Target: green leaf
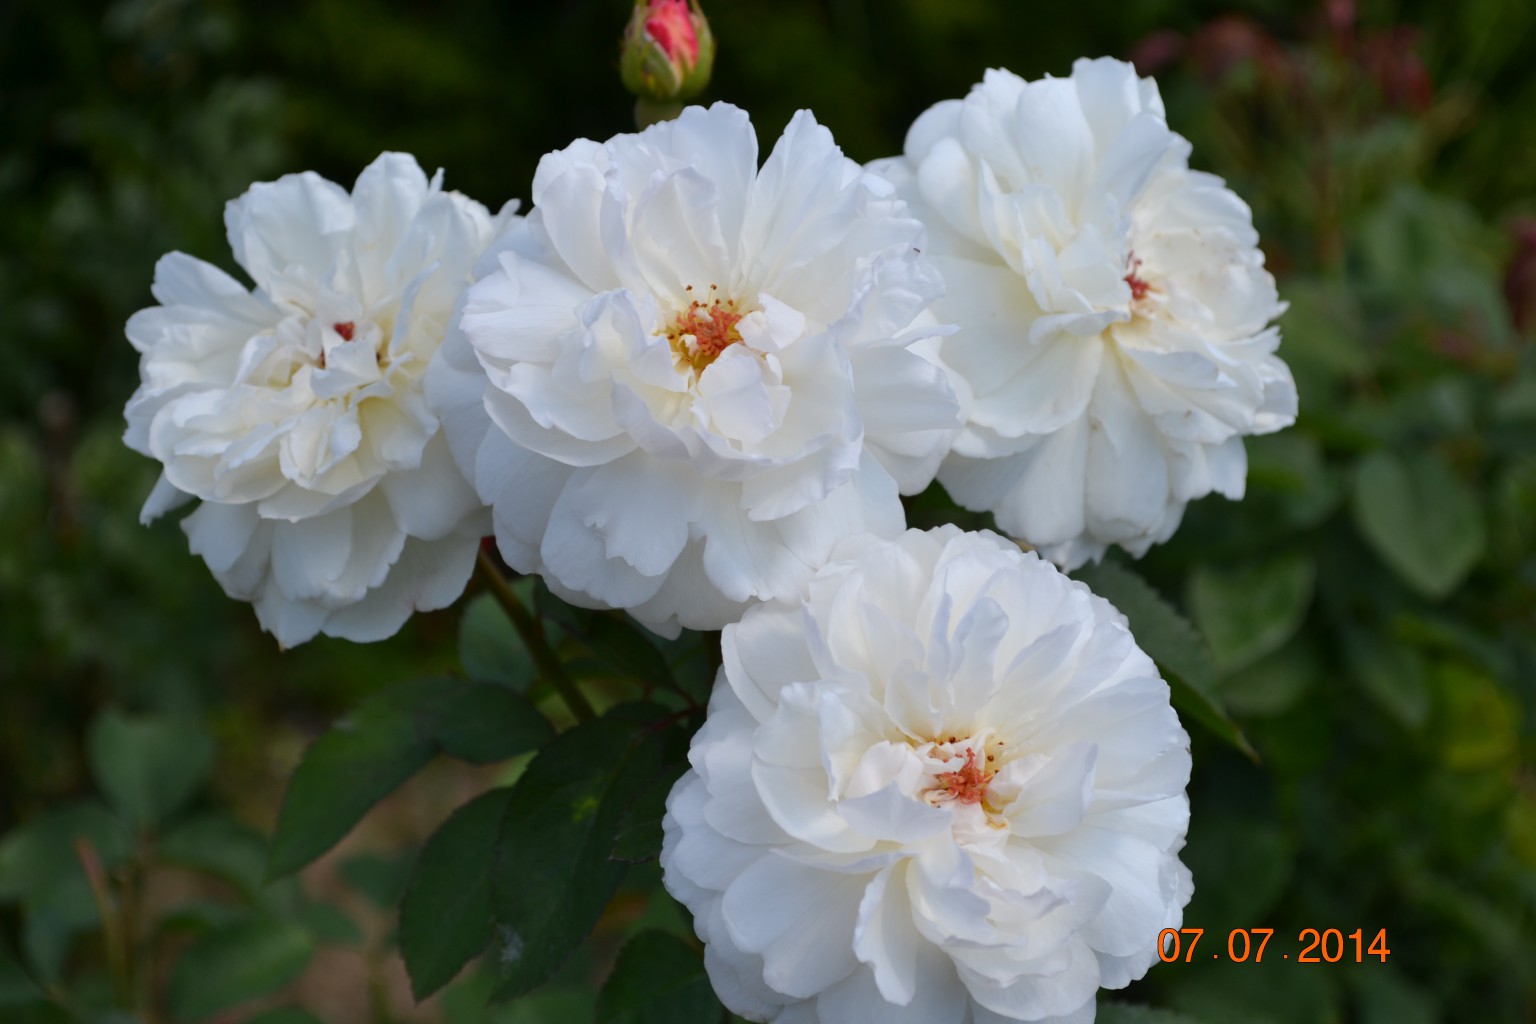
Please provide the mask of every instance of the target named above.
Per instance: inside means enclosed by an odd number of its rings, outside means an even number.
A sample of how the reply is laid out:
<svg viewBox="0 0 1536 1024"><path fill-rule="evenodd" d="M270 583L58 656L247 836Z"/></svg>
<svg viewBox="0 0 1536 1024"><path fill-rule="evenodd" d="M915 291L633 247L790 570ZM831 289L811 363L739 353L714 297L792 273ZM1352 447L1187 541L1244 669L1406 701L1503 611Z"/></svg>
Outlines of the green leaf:
<svg viewBox="0 0 1536 1024"><path fill-rule="evenodd" d="M334 946L349 947L362 946L365 937L355 921L343 910L334 904L316 901L305 904L293 916L293 920L305 929L317 943Z"/></svg>
<svg viewBox="0 0 1536 1024"><path fill-rule="evenodd" d="M512 799L511 788L491 790L458 809L425 843L408 883L400 906L400 946L416 1000L423 1001L450 981L490 941L493 923L491 905L491 872L500 823Z"/></svg>
<svg viewBox="0 0 1536 1024"><path fill-rule="evenodd" d="M629 803L652 782L662 767L663 742L647 725L666 712L659 708L626 704L563 734L542 749L515 786L500 829L493 875L494 944L500 974L495 997L506 1000L545 982L592 929L628 866L610 857L618 824Z"/></svg>
<svg viewBox="0 0 1536 1024"><path fill-rule="evenodd" d="M251 910L233 903L202 900L180 901L165 911L154 924L157 931L172 934L199 934L223 928L249 919Z"/></svg>
<svg viewBox="0 0 1536 1024"><path fill-rule="evenodd" d="M90 844L108 870L126 862L131 853L133 840L119 819L95 801L79 801L44 813L6 834L0 841L0 902L23 900L34 905L40 896L49 892L65 880L85 882L83 870L75 848L76 841L82 839Z"/></svg>
<svg viewBox="0 0 1536 1024"><path fill-rule="evenodd" d="M1390 964L1372 962L1370 970L1352 972L1349 976L1360 1009L1359 1024L1434 1024L1439 1018L1434 1009L1435 1002L1429 992Z"/></svg>
<svg viewBox="0 0 1536 1024"><path fill-rule="evenodd" d="M0 1008L12 1007L38 1001L44 999L44 993L40 986L32 979L5 945L0 942Z"/></svg>
<svg viewBox="0 0 1536 1024"><path fill-rule="evenodd" d="M227 816L208 814L183 822L167 832L158 845L158 855L164 862L198 870L230 883L249 898L254 898L262 887L264 862L266 857L266 841L260 834Z"/></svg>
<svg viewBox="0 0 1536 1024"><path fill-rule="evenodd" d="M1219 692L1226 706L1237 714L1245 716L1267 716L1280 715L1294 707L1316 680L1328 677L1328 668L1309 642L1304 637L1223 679Z"/></svg>
<svg viewBox="0 0 1536 1024"><path fill-rule="evenodd" d="M537 677L537 669L510 620L493 595L481 594L470 601L465 607L459 623L459 656L465 674L473 681L507 687L519 693L526 693Z"/></svg>
<svg viewBox="0 0 1536 1024"><path fill-rule="evenodd" d="M375 695L321 737L310 748L291 778L269 854L268 874L275 877L290 873L313 861L341 839L369 809L423 767L440 750L477 763L504 760L541 744L553 731L527 700L501 687L452 679L426 679L408 683Z"/></svg>
<svg viewBox="0 0 1536 1024"><path fill-rule="evenodd" d="M214 742L197 723L174 718L143 716L131 717L110 709L100 714L91 725L87 741L87 751L95 781L110 803L134 827L154 827L189 800L203 784L214 759Z"/></svg>
<svg viewBox="0 0 1536 1024"><path fill-rule="evenodd" d="M1257 762L1258 754L1215 696L1216 671L1207 643L1189 622L1137 574L1116 563L1107 561L1077 569L1072 575L1115 606L1126 617L1138 645L1156 662L1169 680L1173 706Z"/></svg>
<svg viewBox="0 0 1536 1024"><path fill-rule="evenodd" d="M580 641L604 666L627 677L636 678L649 685L672 685L674 681L671 667L662 652L643 630L622 612L599 612L573 608L553 595L541 584L534 593L535 608L541 619L557 622L563 630Z"/></svg>
<svg viewBox="0 0 1536 1024"><path fill-rule="evenodd" d="M1185 918L1188 922L1233 922L1232 927L1252 926L1246 923L1265 921L1284 891L1292 873L1295 855L1294 840L1276 822L1263 818L1228 816L1200 817L1193 823L1182 858L1200 881ZM1242 865L1241 871L1234 870L1233 865Z"/></svg>
<svg viewBox="0 0 1536 1024"><path fill-rule="evenodd" d="M1200 566L1191 574L1189 596L1194 619L1209 643L1219 669L1224 673L1237 672L1278 649L1299 630L1312 599L1316 572L1314 562L1304 556L1291 554L1253 564L1233 566Z"/></svg>
<svg viewBox="0 0 1536 1024"><path fill-rule="evenodd" d="M595 1024L720 1024L724 1010L713 992L699 953L679 938L660 931L644 931L632 938L621 951L614 968L599 997Z"/></svg>
<svg viewBox="0 0 1536 1024"><path fill-rule="evenodd" d="M1351 629L1343 635L1343 648L1346 662L1355 678L1380 707L1405 728L1418 729L1424 725L1428 717L1431 700L1429 673L1424 656L1414 648L1402 643L1395 643L1375 632L1363 629Z"/></svg>
<svg viewBox="0 0 1536 1024"><path fill-rule="evenodd" d="M1121 1003L1104 1001L1099 1003L1097 1010L1096 1024L1205 1024L1195 1018L1171 1011Z"/></svg>
<svg viewBox="0 0 1536 1024"><path fill-rule="evenodd" d="M1377 452L1361 462L1356 473L1353 506L1356 524L1377 555L1410 586L1428 598L1444 598L1460 585L1485 550L1486 536L1484 520L1476 497L1442 459L1429 453L1404 457L1388 452Z"/></svg>
<svg viewBox="0 0 1536 1024"><path fill-rule="evenodd" d="M549 723L527 699L502 687L488 684L456 685L446 687L426 708L424 726L433 741L446 754L476 764L496 763L537 748L555 734Z"/></svg>
<svg viewBox="0 0 1536 1024"><path fill-rule="evenodd" d="M88 919L85 912L59 912L50 902L30 907L24 918L21 938L26 962L31 965L40 981L51 986L60 982L76 935L96 922Z"/></svg>
<svg viewBox="0 0 1536 1024"><path fill-rule="evenodd" d="M314 941L304 929L296 924L258 917L212 933L188 948L177 961L169 985L167 999L173 1016L178 1020L197 1020L277 990L295 979L305 968L314 950Z"/></svg>
<svg viewBox="0 0 1536 1024"><path fill-rule="evenodd" d="M386 909L394 907L399 901L412 871L414 857L409 853L400 856L388 857L375 853L365 853L350 858L340 865L340 873L347 883L377 908Z"/></svg>
<svg viewBox="0 0 1536 1024"><path fill-rule="evenodd" d="M677 780L688 767L686 761L669 765L649 786L642 790L624 811L618 825L612 856L616 860L635 862L650 860L659 857L663 839L662 823L664 818L666 801Z"/></svg>

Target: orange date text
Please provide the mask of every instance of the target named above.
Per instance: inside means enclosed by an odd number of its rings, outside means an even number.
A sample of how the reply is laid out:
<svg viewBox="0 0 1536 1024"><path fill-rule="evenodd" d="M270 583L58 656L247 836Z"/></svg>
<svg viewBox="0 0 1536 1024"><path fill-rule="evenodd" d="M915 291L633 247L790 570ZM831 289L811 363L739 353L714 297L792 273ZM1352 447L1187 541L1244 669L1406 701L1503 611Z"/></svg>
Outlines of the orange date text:
<svg viewBox="0 0 1536 1024"><path fill-rule="evenodd" d="M1215 936L1200 946L1206 930L1200 928L1165 928L1159 935L1159 957L1165 963L1179 962L1190 963L1205 959L1225 959L1235 962L1262 962L1268 950L1270 957L1301 963L1362 963L1375 956L1384 964L1390 952L1384 927L1368 940L1364 929L1358 928L1347 934L1336 928L1323 929L1303 928L1297 936L1298 949L1271 947L1270 942L1276 931L1271 928L1240 928L1228 930L1224 949Z"/></svg>

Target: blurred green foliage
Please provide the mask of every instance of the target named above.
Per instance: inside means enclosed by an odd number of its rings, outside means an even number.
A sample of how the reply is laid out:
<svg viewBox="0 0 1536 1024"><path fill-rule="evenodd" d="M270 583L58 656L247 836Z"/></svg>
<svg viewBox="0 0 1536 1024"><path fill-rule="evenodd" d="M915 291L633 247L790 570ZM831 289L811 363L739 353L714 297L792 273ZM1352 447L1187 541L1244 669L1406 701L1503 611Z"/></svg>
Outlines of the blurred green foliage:
<svg viewBox="0 0 1536 1024"><path fill-rule="evenodd" d="M894 153L911 118L935 100L961 95L987 66L1064 74L1076 55L1129 55L1160 78L1174 127L1194 141L1195 165L1225 176L1250 203L1289 309L1281 352L1297 375L1303 413L1296 429L1251 443L1248 499L1200 501L1175 539L1132 567L1210 639L1190 682L1212 704L1197 716L1189 861L1198 889L1185 918L1218 950L1233 928L1270 927L1294 956L1301 928L1388 929L1387 964L1177 963L1158 968L1126 995L1207 1022L1482 1022L1528 1020L1536 1008L1536 378L1531 326L1511 311L1536 309L1536 251L1525 221L1536 209L1536 6L1525 0L1288 3L1283 0L1098 0L1054 5L982 0L719 0L706 4L721 48L711 97L747 106L764 139L809 106L857 160ZM246 607L226 600L172 522L136 522L157 469L121 446L121 409L137 378L122 322L146 303L154 259L175 248L232 268L219 210L250 183L309 167L346 183L381 149L406 149L487 205L525 195L538 156L581 135L602 139L631 125L614 66L627 0L535 2L300 0L18 0L0 7L0 706L0 1013L18 1021L71 1019L34 1006L37 989L66 983L75 1010L111 1006L114 987L150 984L161 1020L192 1019L283 987L325 946L366 944L371 964L395 955L389 935L365 940L344 911L263 875L264 841L299 749L329 722L390 685L459 668L477 683L502 683L539 701L527 660L489 600L415 620L393 641L363 647L322 639L280 654ZM689 933L642 864L619 887L610 937L634 934L601 1001L587 984L607 961L582 954L543 989L498 1011L497 1022L640 1019L646 1008L624 986L638 971L674 972L680 1007L698 985L672 936ZM152 978L124 978L86 868L92 856L119 896L158 871L191 869L217 884L185 892L140 929L157 951ZM420 1019L480 1024L493 977L474 973L451 986ZM403 877L367 861L347 884L391 904ZM588 675L602 675L608 638L572 634ZM1256 765L1219 736L1219 703L1261 758ZM267 999L269 1024L315 1019ZM354 1001L358 1021L390 1001L376 989ZM943 499L930 494L914 511L948 519ZM430 828L400 842L408 863Z"/></svg>

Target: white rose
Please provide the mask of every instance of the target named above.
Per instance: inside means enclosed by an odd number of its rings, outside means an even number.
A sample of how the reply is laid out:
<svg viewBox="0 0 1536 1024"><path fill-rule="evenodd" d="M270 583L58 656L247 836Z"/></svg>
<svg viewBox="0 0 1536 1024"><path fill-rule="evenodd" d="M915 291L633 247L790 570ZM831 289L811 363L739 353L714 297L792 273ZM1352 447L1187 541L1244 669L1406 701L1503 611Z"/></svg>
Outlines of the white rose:
<svg viewBox="0 0 1536 1024"><path fill-rule="evenodd" d="M161 305L139 311L127 323L127 337L141 353L141 385L127 404L127 445L162 462L164 474L142 511L145 522L195 496L203 502L181 525L229 596L254 602L259 622L287 647L323 632L364 642L392 635L413 611L440 608L456 600L472 570L479 538L489 532L489 516L455 464L424 395L424 373L443 337L474 262L501 225L480 204L440 188L440 174L430 182L411 156L386 152L361 173L352 193L308 171L257 185L226 207L225 222L235 258L257 284L254 292L215 267L178 252L158 262L152 292Z"/></svg>
<svg viewBox="0 0 1536 1024"><path fill-rule="evenodd" d="M1177 856L1188 825L1189 741L1169 703L1169 689L1111 606L1043 561L996 536L946 527L889 541L861 537L843 544L798 600L760 604L723 633L724 662L705 723L692 742L691 767L669 796L662 861L666 886L692 912L713 986L729 1009L750 1019L801 1024L879 1021L894 1024L997 1024L1009 1020L1089 1023L1099 987L1122 988L1156 961L1159 932L1179 925L1193 885Z"/></svg>
<svg viewBox="0 0 1536 1024"><path fill-rule="evenodd" d="M938 103L912 124L903 158L878 163L930 229L930 248L949 288L933 311L961 329L942 343L941 354L968 388L968 421L938 477L954 498L969 509L993 511L1000 526L1067 568L1098 558L1114 543L1139 556L1174 533L1187 502L1213 491L1240 499L1246 481L1243 435L1272 432L1294 422L1297 399L1290 371L1275 355L1279 330L1267 325L1282 312L1245 204L1216 177L1188 169L1189 144L1169 129L1156 85L1119 60L1078 60L1070 78L1027 82L1006 71L990 71L965 99Z"/></svg>
<svg viewBox="0 0 1536 1024"><path fill-rule="evenodd" d="M959 426L957 402L945 371L930 358L936 324L924 312L943 286L919 252L923 229L891 195L891 185L848 160L807 112L797 113L760 171L755 133L744 111L719 103L602 144L584 140L544 158L535 176L531 216L499 242L486 276L471 288L461 325L429 379L429 391L442 407L455 454L493 512L499 549L518 571L542 573L554 591L580 605L622 608L658 632L722 628L752 600L792 594L840 538L865 530L891 536L905 526L899 497L926 487Z"/></svg>

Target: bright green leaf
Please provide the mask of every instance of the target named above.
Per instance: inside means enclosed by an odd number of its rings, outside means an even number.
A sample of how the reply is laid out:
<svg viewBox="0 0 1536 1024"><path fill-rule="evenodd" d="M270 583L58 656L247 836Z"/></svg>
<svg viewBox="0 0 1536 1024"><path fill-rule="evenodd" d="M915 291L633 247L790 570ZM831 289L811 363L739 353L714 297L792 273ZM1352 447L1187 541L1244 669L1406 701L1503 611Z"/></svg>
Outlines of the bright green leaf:
<svg viewBox="0 0 1536 1024"><path fill-rule="evenodd" d="M1309 558L1293 554L1256 563L1233 566L1201 565L1190 577L1190 604L1195 620L1208 642L1222 673L1232 673L1279 649L1300 627L1310 606L1315 579L1315 566Z"/></svg>
<svg viewBox="0 0 1536 1024"><path fill-rule="evenodd" d="M400 946L416 999L422 1001L446 984L489 942L492 934L491 873L497 836L513 790L496 788L459 808L424 845L409 880L400 906Z"/></svg>
<svg viewBox="0 0 1536 1024"><path fill-rule="evenodd" d="M662 767L663 743L646 725L663 711L630 704L560 735L542 750L515 785L499 834L493 880L495 957L500 973L495 997L503 999L519 995L547 980L591 930L628 867L611 858L615 834L625 809L654 779Z"/></svg>
<svg viewBox="0 0 1536 1024"><path fill-rule="evenodd" d="M169 984L167 1001L176 1020L197 1020L277 990L295 979L304 970L314 949L314 941L303 928L295 924L258 917L208 935L187 949L177 961Z"/></svg>
<svg viewBox="0 0 1536 1024"><path fill-rule="evenodd" d="M1413 588L1428 598L1444 598L1460 585L1485 550L1486 536L1484 520L1476 497L1442 459L1429 453L1406 457L1379 451L1363 460L1356 474L1353 505L1356 524L1377 555Z"/></svg>
<svg viewBox="0 0 1536 1024"><path fill-rule="evenodd" d="M112 709L102 712L92 724L86 743L94 780L112 805L134 827L154 827L189 800L203 784L214 759L214 741L194 722L164 717L128 716Z"/></svg>
<svg viewBox="0 0 1536 1024"><path fill-rule="evenodd" d="M659 931L646 931L635 936L622 949L614 968L599 997L596 1024L719 1024L724 1012L710 985L700 954L679 938Z"/></svg>

